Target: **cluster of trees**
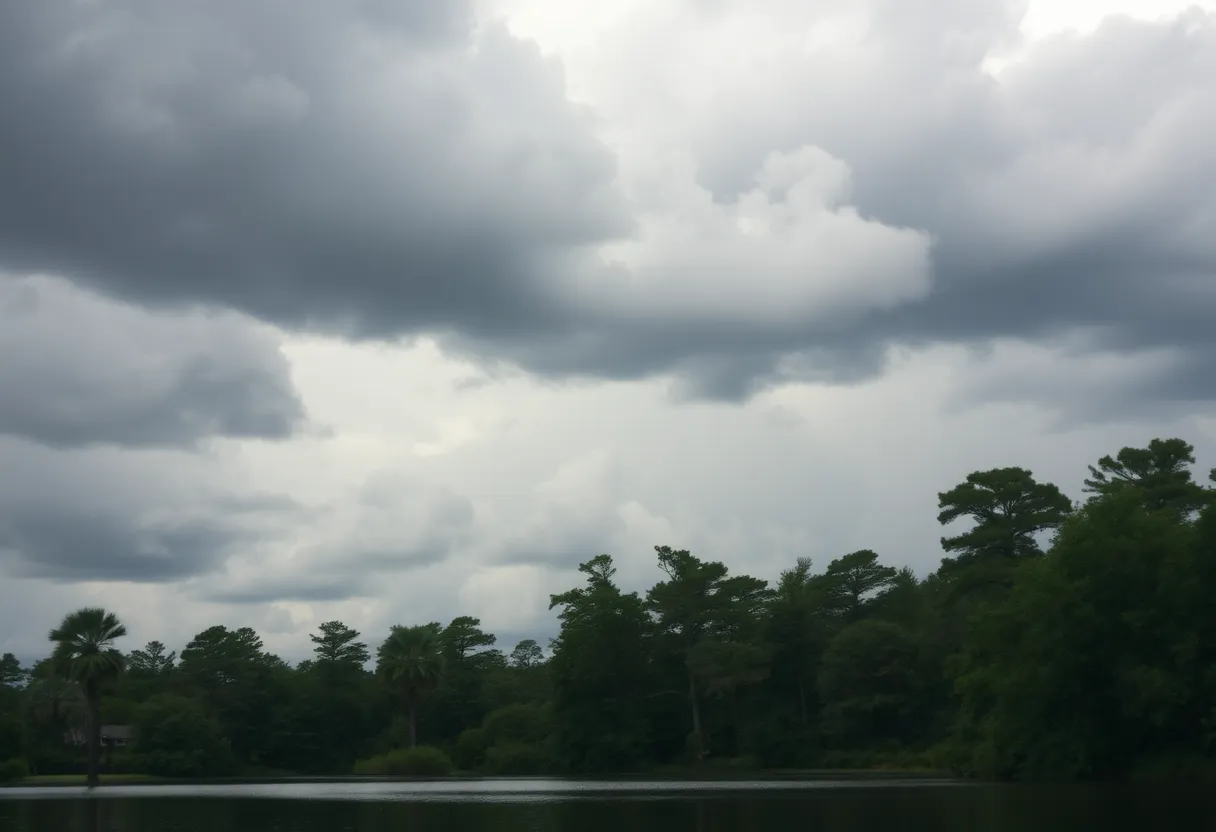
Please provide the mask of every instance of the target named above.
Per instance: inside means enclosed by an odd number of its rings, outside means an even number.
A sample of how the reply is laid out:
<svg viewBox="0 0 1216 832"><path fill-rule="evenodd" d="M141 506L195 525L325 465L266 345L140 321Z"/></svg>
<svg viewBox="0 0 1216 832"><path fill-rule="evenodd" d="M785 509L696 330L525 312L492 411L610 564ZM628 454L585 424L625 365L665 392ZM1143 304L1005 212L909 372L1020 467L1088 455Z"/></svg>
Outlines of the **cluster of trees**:
<svg viewBox="0 0 1216 832"><path fill-rule="evenodd" d="M74 612L51 635L53 655L26 671L9 655L0 662L0 760L19 757L41 772L80 766L62 740L75 725L87 727L92 758L102 755L96 727L103 722L134 725L135 745L100 764L168 775L224 774L255 769L310 773L399 770L377 764L421 743L460 769L490 773L626 772L692 765L749 768L930 767L1001 778L1088 778L1216 764L1216 532L1216 490L1195 481L1193 447L1171 438L1100 459L1085 481L1086 500L1077 503L1020 467L977 472L939 497L940 523L968 525L943 541L941 568L922 579L865 549L836 558L820 571L800 558L772 584L667 546L655 547L662 579L643 594L620 588L609 554L581 564L582 584L551 599L561 625L547 655L535 641L523 641L506 655L475 618L393 628L373 655L357 631L333 620L314 633L315 657L294 667L266 651L255 631L214 626L196 635L177 657L157 641L123 656L113 643L126 632L114 616L99 609Z"/></svg>

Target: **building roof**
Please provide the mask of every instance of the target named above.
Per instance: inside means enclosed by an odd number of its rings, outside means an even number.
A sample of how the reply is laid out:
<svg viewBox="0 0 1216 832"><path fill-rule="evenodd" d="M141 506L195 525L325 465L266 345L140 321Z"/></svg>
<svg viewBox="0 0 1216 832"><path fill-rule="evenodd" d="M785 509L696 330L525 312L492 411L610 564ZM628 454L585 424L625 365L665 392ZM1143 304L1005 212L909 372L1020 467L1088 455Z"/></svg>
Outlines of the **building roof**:
<svg viewBox="0 0 1216 832"><path fill-rule="evenodd" d="M131 740L135 731L131 725L108 725L102 724L100 731L103 738L126 740Z"/></svg>

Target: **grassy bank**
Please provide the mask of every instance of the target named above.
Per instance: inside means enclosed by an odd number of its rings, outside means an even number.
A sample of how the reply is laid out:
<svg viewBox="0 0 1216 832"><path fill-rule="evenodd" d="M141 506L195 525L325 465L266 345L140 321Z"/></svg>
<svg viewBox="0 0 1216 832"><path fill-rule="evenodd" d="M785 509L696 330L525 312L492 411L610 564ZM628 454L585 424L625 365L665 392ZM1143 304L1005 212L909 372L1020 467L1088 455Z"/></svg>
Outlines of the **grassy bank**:
<svg viewBox="0 0 1216 832"><path fill-rule="evenodd" d="M0 788L7 786L13 787L20 786L86 786L86 776L82 774L66 774L64 775L33 775L6 783L0 784ZM162 778L149 775L123 773L125 774L100 774L100 785L108 785L167 783L172 781Z"/></svg>

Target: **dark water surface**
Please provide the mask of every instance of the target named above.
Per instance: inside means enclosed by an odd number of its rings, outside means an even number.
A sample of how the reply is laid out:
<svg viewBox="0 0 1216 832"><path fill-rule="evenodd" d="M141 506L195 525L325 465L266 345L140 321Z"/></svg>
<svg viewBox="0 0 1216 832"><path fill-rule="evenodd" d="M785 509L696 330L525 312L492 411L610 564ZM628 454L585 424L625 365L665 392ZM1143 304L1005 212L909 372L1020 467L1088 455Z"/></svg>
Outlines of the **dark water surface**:
<svg viewBox="0 0 1216 832"><path fill-rule="evenodd" d="M456 832L757 832L763 830L835 832L942 830L949 832L1145 832L1149 830L1216 830L1216 793L1203 787L1123 786L1000 786L919 781L711 782L601 782L545 780L498 780L425 783L302 783L263 785L104 786L93 795L76 788L0 789L0 832L200 832L219 829L234 832L383 832L403 830L448 830Z"/></svg>

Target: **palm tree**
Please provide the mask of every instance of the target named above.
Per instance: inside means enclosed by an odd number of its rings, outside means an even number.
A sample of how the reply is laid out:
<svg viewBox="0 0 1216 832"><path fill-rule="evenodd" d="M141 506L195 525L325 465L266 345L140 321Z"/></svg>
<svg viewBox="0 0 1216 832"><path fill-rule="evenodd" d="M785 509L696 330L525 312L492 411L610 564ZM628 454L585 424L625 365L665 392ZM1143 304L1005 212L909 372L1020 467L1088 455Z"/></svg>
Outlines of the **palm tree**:
<svg viewBox="0 0 1216 832"><path fill-rule="evenodd" d="M120 674L124 665L124 656L114 645L115 640L127 634L126 629L114 614L100 608L83 608L67 615L59 626L48 635L56 644L52 657L54 667L67 678L79 684L87 705L88 787L93 789L98 783L98 771L100 755L100 701L103 684Z"/></svg>
<svg viewBox="0 0 1216 832"><path fill-rule="evenodd" d="M432 623L427 625L410 627L397 625L392 627L389 635L378 650L377 673L404 696L409 718L410 740L411 747L417 747L417 710L422 700L438 685L444 670L444 660L439 639L440 625Z"/></svg>

